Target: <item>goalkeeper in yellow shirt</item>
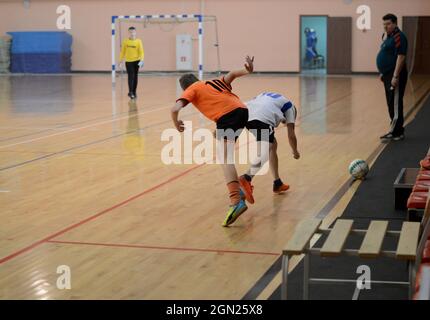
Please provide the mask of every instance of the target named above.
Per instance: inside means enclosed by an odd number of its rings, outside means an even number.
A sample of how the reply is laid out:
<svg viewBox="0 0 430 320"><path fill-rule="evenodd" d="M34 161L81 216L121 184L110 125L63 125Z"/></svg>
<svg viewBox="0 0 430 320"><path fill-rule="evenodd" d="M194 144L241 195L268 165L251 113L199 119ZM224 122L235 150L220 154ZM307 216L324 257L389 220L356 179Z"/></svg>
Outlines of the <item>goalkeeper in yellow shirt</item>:
<svg viewBox="0 0 430 320"><path fill-rule="evenodd" d="M129 38L124 40L122 44L120 56L120 66L122 66L124 59L128 76L128 81L129 91L128 95L131 99L135 99L137 97L136 92L138 81L138 74L139 68L143 67L144 61L144 51L143 46L141 40L136 38L136 31L135 27L130 27L128 30L129 34Z"/></svg>

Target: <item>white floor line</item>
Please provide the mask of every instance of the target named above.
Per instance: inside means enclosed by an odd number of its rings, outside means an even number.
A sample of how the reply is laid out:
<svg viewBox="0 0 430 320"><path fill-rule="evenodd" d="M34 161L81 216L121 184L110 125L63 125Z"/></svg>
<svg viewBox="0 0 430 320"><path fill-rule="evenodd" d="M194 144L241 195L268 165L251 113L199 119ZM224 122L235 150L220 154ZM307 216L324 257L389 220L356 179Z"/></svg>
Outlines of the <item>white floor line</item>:
<svg viewBox="0 0 430 320"><path fill-rule="evenodd" d="M147 111L136 113L130 116L130 115L114 119L112 119L85 126L75 128L68 130L55 133L48 135L19 142L11 144L0 146L0 149L2 149L28 143L45 139L60 135L61 135L89 128L105 124L114 122L120 120L127 119L131 117L134 117L138 115L148 114L154 112L158 112L161 110L171 108L169 107L164 107L158 109Z"/></svg>

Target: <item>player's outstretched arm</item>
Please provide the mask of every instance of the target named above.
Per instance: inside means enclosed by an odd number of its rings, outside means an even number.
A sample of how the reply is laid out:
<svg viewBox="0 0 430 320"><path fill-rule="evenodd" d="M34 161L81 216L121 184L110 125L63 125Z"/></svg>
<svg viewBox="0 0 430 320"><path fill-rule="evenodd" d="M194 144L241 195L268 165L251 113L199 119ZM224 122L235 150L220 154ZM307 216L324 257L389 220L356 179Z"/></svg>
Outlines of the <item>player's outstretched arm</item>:
<svg viewBox="0 0 430 320"><path fill-rule="evenodd" d="M176 128L179 132L183 132L184 130L184 125L183 121L178 119L179 111L188 104L188 101L181 99L176 102L176 104L172 107L171 112L171 114L172 120Z"/></svg>
<svg viewBox="0 0 430 320"><path fill-rule="evenodd" d="M298 152L297 145L297 140L295 132L295 124L293 123L288 123L287 126L289 143L293 152L293 155L295 159L299 159L300 157L300 153Z"/></svg>
<svg viewBox="0 0 430 320"><path fill-rule="evenodd" d="M250 58L249 56L246 56L246 61L244 67L244 69L231 71L224 77L224 80L229 86L236 78L252 73L254 68L253 61L254 63L254 57Z"/></svg>

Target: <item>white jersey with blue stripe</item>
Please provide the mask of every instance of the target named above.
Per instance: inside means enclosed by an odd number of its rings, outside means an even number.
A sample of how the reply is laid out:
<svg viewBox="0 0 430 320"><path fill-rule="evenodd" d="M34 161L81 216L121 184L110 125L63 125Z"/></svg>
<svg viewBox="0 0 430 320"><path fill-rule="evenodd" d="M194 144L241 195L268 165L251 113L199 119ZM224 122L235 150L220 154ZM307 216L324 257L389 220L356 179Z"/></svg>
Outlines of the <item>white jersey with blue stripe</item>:
<svg viewBox="0 0 430 320"><path fill-rule="evenodd" d="M293 103L288 99L282 95L277 93L269 92L264 92L259 95L246 103L249 113L248 121L257 120L270 125L273 127L277 127L281 122L291 123L295 123L297 111Z"/></svg>

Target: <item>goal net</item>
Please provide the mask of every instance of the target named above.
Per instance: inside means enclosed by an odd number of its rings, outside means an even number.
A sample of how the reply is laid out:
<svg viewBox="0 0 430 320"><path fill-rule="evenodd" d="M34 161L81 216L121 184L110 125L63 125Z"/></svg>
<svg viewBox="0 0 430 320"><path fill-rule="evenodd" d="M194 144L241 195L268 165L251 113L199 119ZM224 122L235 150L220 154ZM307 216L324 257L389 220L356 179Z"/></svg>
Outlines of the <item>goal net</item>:
<svg viewBox="0 0 430 320"><path fill-rule="evenodd" d="M176 51L175 44L177 35L187 34L191 36L192 64L190 71L198 72L199 78L202 79L204 72L221 72L221 66L217 22L216 16L211 16L194 14L166 15L161 14L159 15L148 15L112 16L112 83L115 83L116 76L118 71L118 65L121 45L124 39L128 37L128 28L133 25L137 31L137 37L142 39L145 53L145 62L144 71L178 71L176 67ZM150 59L156 55L157 59Z"/></svg>

